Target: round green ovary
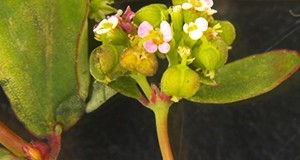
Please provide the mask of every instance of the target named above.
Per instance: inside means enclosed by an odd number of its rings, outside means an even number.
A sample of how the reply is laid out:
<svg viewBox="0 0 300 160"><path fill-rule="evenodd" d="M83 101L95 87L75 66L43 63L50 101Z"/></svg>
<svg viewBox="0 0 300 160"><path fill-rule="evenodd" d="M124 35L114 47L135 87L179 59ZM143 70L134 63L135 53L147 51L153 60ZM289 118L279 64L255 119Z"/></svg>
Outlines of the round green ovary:
<svg viewBox="0 0 300 160"><path fill-rule="evenodd" d="M200 86L198 74L189 68L189 67L182 65L179 64L171 67L167 69L163 75L161 83L161 87L162 89L167 95L172 96L187 98L192 96L198 91Z"/></svg>

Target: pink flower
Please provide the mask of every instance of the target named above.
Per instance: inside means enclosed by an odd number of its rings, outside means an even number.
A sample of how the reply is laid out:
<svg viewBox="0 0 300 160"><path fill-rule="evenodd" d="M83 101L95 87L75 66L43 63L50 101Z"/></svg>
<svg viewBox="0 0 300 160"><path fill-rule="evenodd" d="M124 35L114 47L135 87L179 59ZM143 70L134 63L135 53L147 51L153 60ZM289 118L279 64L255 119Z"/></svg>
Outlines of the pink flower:
<svg viewBox="0 0 300 160"><path fill-rule="evenodd" d="M154 30L152 25L146 21L143 21L138 28L138 35L142 38L148 39L149 38L151 40L146 40L143 44L144 49L148 52L151 53L155 53L158 49L159 51L160 52L165 54L168 53L170 49L170 45L169 42L170 42L172 38L172 34L170 24L166 21L162 21L160 25L160 28L156 30Z"/></svg>

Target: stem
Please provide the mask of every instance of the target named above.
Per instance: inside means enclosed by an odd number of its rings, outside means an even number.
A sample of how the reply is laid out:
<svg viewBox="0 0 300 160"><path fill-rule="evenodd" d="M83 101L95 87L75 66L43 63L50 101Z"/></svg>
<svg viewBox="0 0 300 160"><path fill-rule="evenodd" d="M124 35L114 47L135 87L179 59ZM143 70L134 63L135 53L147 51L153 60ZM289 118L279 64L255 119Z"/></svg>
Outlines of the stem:
<svg viewBox="0 0 300 160"><path fill-rule="evenodd" d="M163 160L172 160L174 159L173 156L169 140L168 131L168 122L167 124L168 118L168 112L171 104L163 104L159 103L157 104L153 104L155 105L151 107L155 115L156 124L157 132L158 139L160 148L162 154Z"/></svg>
<svg viewBox="0 0 300 160"><path fill-rule="evenodd" d="M51 151L50 152L50 160L55 160L57 159L61 149L61 134L63 130L62 126L61 125L57 125L55 128L55 132L49 137L48 138L48 143L50 147Z"/></svg>
<svg viewBox="0 0 300 160"><path fill-rule="evenodd" d="M133 74L135 73L131 74L131 77L136 80L139 85L146 96L149 101L152 93L152 90L145 76L139 73Z"/></svg>
<svg viewBox="0 0 300 160"><path fill-rule="evenodd" d="M28 143L21 138L8 128L2 123L0 121L0 143L10 151L18 157L24 157L25 155L25 151L24 153L23 147L27 147L34 150L29 143Z"/></svg>

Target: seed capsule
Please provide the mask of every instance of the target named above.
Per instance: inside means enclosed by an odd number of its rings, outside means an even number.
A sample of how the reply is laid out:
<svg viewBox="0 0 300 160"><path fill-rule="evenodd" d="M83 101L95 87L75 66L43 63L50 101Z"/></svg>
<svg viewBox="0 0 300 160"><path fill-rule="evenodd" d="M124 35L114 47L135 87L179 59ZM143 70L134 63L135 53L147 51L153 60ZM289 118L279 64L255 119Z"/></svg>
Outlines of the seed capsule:
<svg viewBox="0 0 300 160"><path fill-rule="evenodd" d="M224 41L229 47L233 42L236 36L235 28L234 28L233 24L228 21L218 21L218 23L220 23L222 32L218 34Z"/></svg>
<svg viewBox="0 0 300 160"><path fill-rule="evenodd" d="M219 68L224 65L227 61L228 54L228 50L227 46L223 40L219 39L211 42L207 42L202 44L201 45L199 48L195 48L192 53L195 59L193 63L194 66L198 68L201 68L205 73L205 74L211 78L213 78L215 73L215 70Z"/></svg>
<svg viewBox="0 0 300 160"><path fill-rule="evenodd" d="M194 71L185 65L180 64L169 67L166 71L165 71L162 77L161 84L161 88L166 94L170 96L177 97L188 98L192 96L198 91L200 86L200 82L198 74Z"/></svg>
<svg viewBox="0 0 300 160"><path fill-rule="evenodd" d="M157 58L156 58L155 54L146 52L142 49L138 49L134 47L133 48L129 48L125 50L125 51L122 55L120 62L121 65L126 69L133 72L138 72L146 76L152 76L156 73L158 66Z"/></svg>
<svg viewBox="0 0 300 160"><path fill-rule="evenodd" d="M89 60L90 64L90 71L93 77L97 80L105 83L109 83L110 81L123 74L124 74L125 70L119 66L119 52L123 49L106 44L98 47L92 52Z"/></svg>

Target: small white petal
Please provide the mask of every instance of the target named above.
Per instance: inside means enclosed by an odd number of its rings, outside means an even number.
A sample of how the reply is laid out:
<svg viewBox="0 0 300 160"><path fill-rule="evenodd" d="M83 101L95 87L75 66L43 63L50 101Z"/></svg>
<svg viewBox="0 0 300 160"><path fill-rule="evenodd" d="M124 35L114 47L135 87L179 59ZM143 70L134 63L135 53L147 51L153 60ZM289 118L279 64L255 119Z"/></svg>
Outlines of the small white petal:
<svg viewBox="0 0 300 160"><path fill-rule="evenodd" d="M200 7L195 7L195 10L200 11L200 12L205 10L207 8L203 5Z"/></svg>
<svg viewBox="0 0 300 160"><path fill-rule="evenodd" d="M207 20L201 17L199 18L197 18L195 22L196 26L197 24L198 29L202 31L206 31L208 27L208 23Z"/></svg>
<svg viewBox="0 0 300 160"><path fill-rule="evenodd" d="M182 9L187 10L191 9L193 6L191 3L185 2L187 3L183 3L182 5Z"/></svg>
<svg viewBox="0 0 300 160"><path fill-rule="evenodd" d="M115 16L111 16L108 20L108 22L112 24L111 30L112 29L113 29L117 26L119 21L117 17Z"/></svg>
<svg viewBox="0 0 300 160"><path fill-rule="evenodd" d="M103 34L108 32L112 29L108 28L104 28L100 29L94 32L97 34Z"/></svg>
<svg viewBox="0 0 300 160"><path fill-rule="evenodd" d="M185 23L183 26L183 30L185 33L189 33L188 32L189 25Z"/></svg>
<svg viewBox="0 0 300 160"><path fill-rule="evenodd" d="M202 37L203 33L201 30L195 30L190 32L189 31L189 35L191 39L196 40L200 39Z"/></svg>
<svg viewBox="0 0 300 160"><path fill-rule="evenodd" d="M107 19L103 19L98 25L97 27L93 29L93 32L98 32L96 31L103 28L103 24L108 23Z"/></svg>

